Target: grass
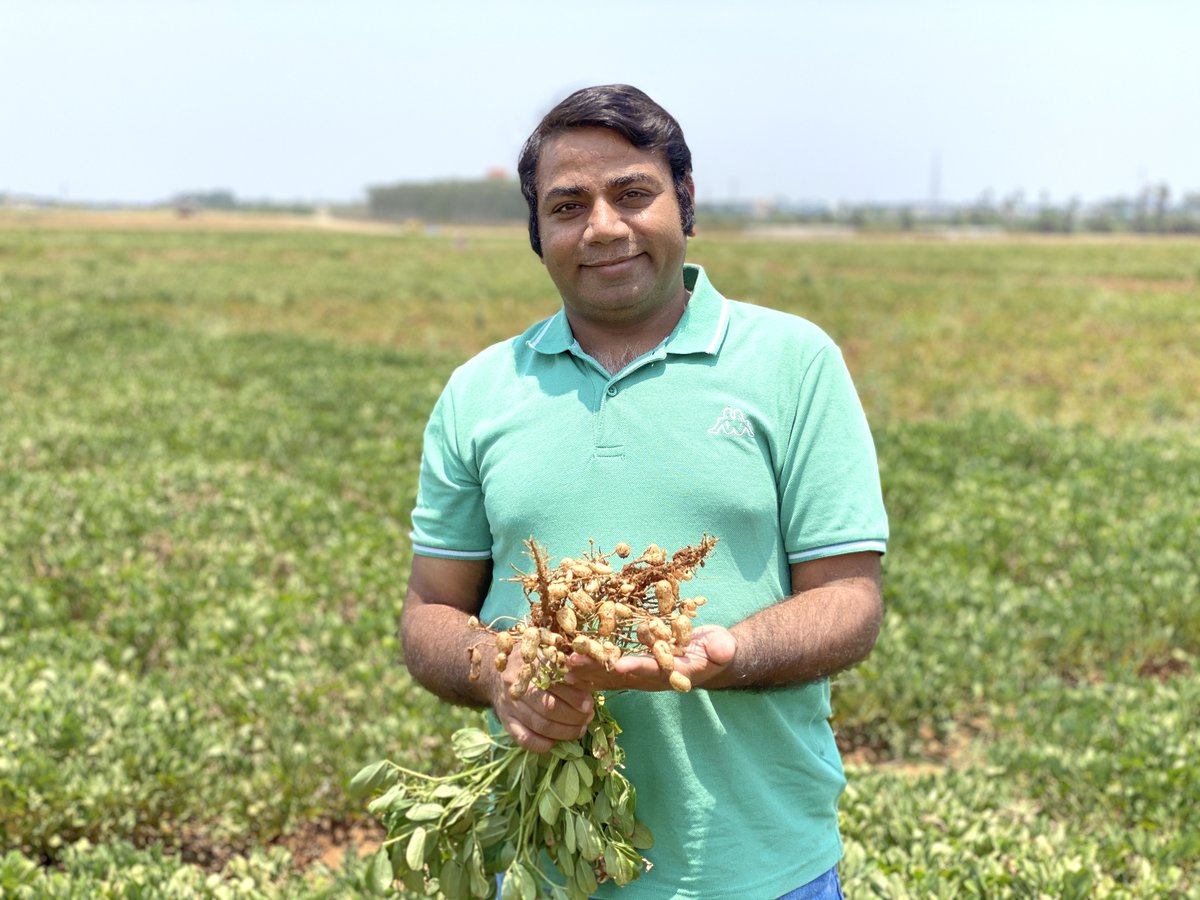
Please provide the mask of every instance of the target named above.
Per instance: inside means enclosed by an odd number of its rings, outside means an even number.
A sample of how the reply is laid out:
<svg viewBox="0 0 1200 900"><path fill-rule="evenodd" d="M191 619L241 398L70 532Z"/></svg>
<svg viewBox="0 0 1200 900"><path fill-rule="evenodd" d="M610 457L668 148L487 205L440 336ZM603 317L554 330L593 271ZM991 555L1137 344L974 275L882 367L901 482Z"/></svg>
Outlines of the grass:
<svg viewBox="0 0 1200 900"><path fill-rule="evenodd" d="M382 755L424 768L446 764L448 734L472 715L442 706L407 680L393 635L410 554L406 536L424 419L449 371L466 356L556 309L554 289L517 231L339 233L305 226L78 220L0 223L0 780L0 894L22 895L353 896L370 885L357 861L301 872L291 835L364 818L343 792L347 778ZM725 293L815 319L843 345L875 430L894 535L886 565L887 620L877 652L835 684L836 725L853 773L843 809L848 896L1198 896L1197 735L1184 711L1196 708L1200 649L1200 428L1200 310L1195 245L1180 241L768 242L720 236L696 238L689 251Z"/></svg>

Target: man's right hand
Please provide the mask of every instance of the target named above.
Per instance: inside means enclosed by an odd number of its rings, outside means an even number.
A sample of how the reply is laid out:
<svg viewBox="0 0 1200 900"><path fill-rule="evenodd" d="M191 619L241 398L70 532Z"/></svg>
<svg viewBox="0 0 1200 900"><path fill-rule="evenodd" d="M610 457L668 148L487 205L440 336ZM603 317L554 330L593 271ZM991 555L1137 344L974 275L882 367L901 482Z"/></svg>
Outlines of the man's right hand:
<svg viewBox="0 0 1200 900"><path fill-rule="evenodd" d="M560 740L576 740L583 736L594 714L594 702L590 692L564 684L555 685L544 691L532 684L520 699L514 700L509 693L510 687L516 683L522 663L519 653L511 653L504 673L497 673L490 663L489 654L485 652L484 670L490 673L494 711L502 725L522 748L536 752L547 752Z"/></svg>
<svg viewBox="0 0 1200 900"><path fill-rule="evenodd" d="M508 689L516 682L523 662L518 651L510 654L505 672L497 673L493 664L494 647L479 631L468 628L468 620L479 613L492 577L491 561L449 559L415 554L401 620L401 637L408 671L422 685L449 702L473 706L491 705L500 721L519 746L537 752L547 752L558 740L575 740L582 736L593 716L594 704L588 689L558 684L546 692L532 686L522 698L513 700ZM478 643L483 654L480 679L470 682L465 651Z"/></svg>

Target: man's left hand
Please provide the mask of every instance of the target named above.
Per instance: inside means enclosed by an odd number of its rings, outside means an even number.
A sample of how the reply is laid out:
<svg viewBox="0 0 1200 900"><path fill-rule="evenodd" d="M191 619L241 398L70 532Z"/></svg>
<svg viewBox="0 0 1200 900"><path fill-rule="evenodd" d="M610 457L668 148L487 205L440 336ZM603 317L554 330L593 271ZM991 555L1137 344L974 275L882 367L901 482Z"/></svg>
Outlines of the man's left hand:
<svg viewBox="0 0 1200 900"><path fill-rule="evenodd" d="M608 669L601 663L583 654L575 653L568 657L566 683L591 691L635 690L658 691L671 689L668 679L669 673L661 671L653 656L640 654L623 656ZM684 653L674 657L674 669L688 678L693 687L701 687L726 669L733 659L738 641L728 629L714 625L704 625L696 628Z"/></svg>

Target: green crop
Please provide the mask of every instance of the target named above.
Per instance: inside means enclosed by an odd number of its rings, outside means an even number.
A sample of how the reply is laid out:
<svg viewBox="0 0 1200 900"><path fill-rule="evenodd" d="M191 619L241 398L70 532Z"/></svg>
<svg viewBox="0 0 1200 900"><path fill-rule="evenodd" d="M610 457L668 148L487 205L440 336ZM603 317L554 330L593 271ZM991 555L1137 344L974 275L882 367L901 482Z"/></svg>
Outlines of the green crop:
<svg viewBox="0 0 1200 900"><path fill-rule="evenodd" d="M361 797L383 790L367 808L384 823L388 835L371 868L381 890L399 878L413 892L450 898L489 897L495 893L495 875L503 874L502 900L588 897L604 879L622 886L637 877L648 864L639 851L653 846L649 831L635 818L636 790L619 770L624 756L617 742L619 728L598 695L595 717L581 740L559 742L546 754L529 751L477 727L456 731L451 742L461 768L452 774L434 778L384 760L364 768L351 782L351 792ZM562 881L555 880L545 873L543 854L552 862Z"/></svg>
<svg viewBox="0 0 1200 900"><path fill-rule="evenodd" d="M438 703L399 666L395 629L411 552L406 539L425 419L450 371L470 354L552 313L560 303L520 230L437 235L201 230L203 223L78 228L0 212L0 895L18 897L349 897L371 889L371 856L324 862L297 841L305 831L377 824L345 784L363 764L386 757L413 771L446 772L456 763L451 736L475 715ZM704 234L688 247L724 294L809 316L841 344L875 433L893 535L884 561L885 623L873 655L833 684L834 725L851 781L841 809L848 897L1200 897L1195 710L1200 666L1200 392L1199 245L1183 240L770 242ZM374 851L383 829L359 838Z"/></svg>

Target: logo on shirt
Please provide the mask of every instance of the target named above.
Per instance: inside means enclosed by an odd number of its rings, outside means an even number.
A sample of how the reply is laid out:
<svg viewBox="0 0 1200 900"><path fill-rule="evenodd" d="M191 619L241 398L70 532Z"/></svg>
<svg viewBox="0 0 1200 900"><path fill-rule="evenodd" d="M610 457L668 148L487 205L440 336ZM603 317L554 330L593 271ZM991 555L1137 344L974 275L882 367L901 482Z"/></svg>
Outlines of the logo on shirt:
<svg viewBox="0 0 1200 900"><path fill-rule="evenodd" d="M754 438L754 432L751 424L741 409L732 407L725 407L714 425L707 432L711 434L738 437L746 436Z"/></svg>

